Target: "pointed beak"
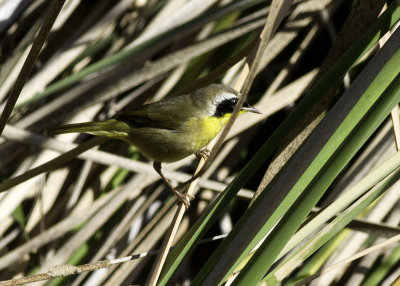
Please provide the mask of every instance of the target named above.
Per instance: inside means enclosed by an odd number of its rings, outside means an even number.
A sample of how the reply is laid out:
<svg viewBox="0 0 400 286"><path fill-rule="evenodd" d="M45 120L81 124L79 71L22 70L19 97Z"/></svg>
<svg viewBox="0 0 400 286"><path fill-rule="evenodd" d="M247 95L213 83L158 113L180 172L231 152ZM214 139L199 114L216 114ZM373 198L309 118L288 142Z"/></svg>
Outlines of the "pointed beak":
<svg viewBox="0 0 400 286"><path fill-rule="evenodd" d="M245 102L242 108L240 109L246 111L246 112L250 112L255 113L262 114L262 112L248 104L248 103Z"/></svg>

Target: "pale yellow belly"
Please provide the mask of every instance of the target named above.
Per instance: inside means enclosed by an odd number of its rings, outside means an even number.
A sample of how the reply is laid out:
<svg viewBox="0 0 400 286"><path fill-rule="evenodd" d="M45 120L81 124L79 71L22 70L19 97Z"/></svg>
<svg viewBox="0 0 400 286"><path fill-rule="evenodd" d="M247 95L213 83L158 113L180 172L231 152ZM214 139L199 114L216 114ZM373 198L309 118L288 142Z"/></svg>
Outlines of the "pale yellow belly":
<svg viewBox="0 0 400 286"><path fill-rule="evenodd" d="M152 128L146 128L138 130L129 136L130 138L129 142L136 146L141 153L153 160L159 162L172 162L180 160L194 153L202 148L210 142L220 131L229 118L210 118L206 119L193 119L189 121L180 129L176 131L168 130L156 130Z"/></svg>

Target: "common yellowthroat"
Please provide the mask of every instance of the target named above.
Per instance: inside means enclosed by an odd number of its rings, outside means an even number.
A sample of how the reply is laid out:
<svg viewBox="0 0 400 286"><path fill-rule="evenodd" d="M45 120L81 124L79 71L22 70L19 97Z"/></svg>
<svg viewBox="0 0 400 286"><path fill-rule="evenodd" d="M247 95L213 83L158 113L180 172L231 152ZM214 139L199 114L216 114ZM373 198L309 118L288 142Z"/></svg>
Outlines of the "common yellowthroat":
<svg viewBox="0 0 400 286"><path fill-rule="evenodd" d="M225 85L219 84L214 84L197 90L193 93L164 99L158 102L145 105L131 111L117 115L113 118L105 121L98 121L65 125L48 131L49 134L56 134L82 132L89 134L123 140L135 146L144 155L154 161L153 167L156 171L187 208L189 204L189 198L175 189L162 173L161 162L174 162L182 159L192 154L201 155L201 149L211 141L221 130L231 116L240 95L237 91ZM245 102L239 113L249 112L262 113Z"/></svg>

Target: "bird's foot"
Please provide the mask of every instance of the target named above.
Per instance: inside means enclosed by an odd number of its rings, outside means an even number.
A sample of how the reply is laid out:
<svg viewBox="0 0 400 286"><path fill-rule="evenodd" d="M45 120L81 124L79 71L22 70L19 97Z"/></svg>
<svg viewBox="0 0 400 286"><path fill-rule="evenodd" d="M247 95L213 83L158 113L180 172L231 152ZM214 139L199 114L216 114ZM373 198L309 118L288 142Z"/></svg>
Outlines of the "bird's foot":
<svg viewBox="0 0 400 286"><path fill-rule="evenodd" d="M207 160L211 153L210 149L204 148L199 150L195 153L195 156L199 159L204 158L202 159Z"/></svg>
<svg viewBox="0 0 400 286"><path fill-rule="evenodd" d="M190 200L192 200L195 198L192 195L188 194L183 194L178 191L174 189L174 192L178 199L178 202L177 202L179 205L179 202L183 203L187 210L190 206Z"/></svg>

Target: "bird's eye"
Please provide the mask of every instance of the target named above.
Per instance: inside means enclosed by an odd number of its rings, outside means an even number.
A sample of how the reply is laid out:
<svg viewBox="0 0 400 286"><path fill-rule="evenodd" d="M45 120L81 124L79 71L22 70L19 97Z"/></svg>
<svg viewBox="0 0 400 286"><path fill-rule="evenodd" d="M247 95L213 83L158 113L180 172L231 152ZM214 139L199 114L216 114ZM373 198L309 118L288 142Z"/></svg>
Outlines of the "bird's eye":
<svg viewBox="0 0 400 286"><path fill-rule="evenodd" d="M232 97L234 98L229 98L222 101L218 104L214 115L216 117L221 117L228 113L232 113L237 103L238 99L237 97Z"/></svg>

